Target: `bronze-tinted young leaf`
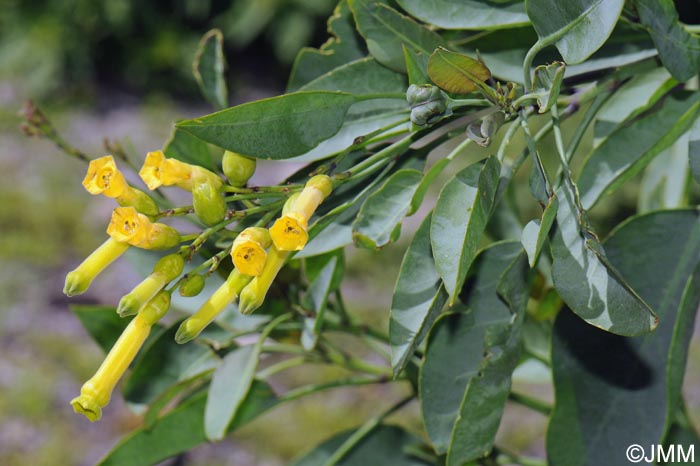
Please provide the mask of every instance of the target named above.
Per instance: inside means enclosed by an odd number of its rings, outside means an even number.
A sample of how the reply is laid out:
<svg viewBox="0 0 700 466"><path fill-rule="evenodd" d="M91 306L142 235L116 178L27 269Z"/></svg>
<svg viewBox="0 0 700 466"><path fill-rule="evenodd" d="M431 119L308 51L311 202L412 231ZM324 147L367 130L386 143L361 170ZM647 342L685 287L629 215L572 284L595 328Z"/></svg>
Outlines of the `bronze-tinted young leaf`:
<svg viewBox="0 0 700 466"><path fill-rule="evenodd" d="M478 83L484 83L491 75L490 70L481 62L473 58L463 54L449 51L440 47L434 51L430 57L428 64L428 73L432 81L438 86L446 91L458 94L467 94L479 88Z"/></svg>
<svg viewBox="0 0 700 466"><path fill-rule="evenodd" d="M226 62L223 53L223 36L220 30L216 29L212 29L204 35L200 41L193 65L193 73L202 93L206 100L213 104L217 110L228 107L228 91L225 78L225 72Z"/></svg>

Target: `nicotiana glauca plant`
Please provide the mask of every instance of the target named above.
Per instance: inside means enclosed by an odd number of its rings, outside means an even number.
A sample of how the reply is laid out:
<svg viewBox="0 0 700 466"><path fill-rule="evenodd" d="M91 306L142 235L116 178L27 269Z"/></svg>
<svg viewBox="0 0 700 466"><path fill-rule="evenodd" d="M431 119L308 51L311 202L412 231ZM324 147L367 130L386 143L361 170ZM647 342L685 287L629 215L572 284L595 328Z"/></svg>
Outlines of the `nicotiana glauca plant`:
<svg viewBox="0 0 700 466"><path fill-rule="evenodd" d="M203 94L218 112L178 122L163 149L149 152L141 166L116 143L109 146L112 156L91 159L63 140L39 109L27 107L25 132L50 139L68 153L88 162L85 189L117 200L105 242L66 277L65 294L82 294L108 265L129 249L150 249L151 273L113 308L74 306L74 311L108 356L72 402L75 411L97 421L124 373L123 397L144 414L144 425L125 437L99 464L148 466L207 442L219 440L268 410L326 389L373 384L405 384L412 394L350 431L331 438L295 462L296 466L380 464L384 466L447 465L623 465L628 445L694 445L699 441L681 394L690 339L700 298L700 211L690 203L700 176L700 98L697 76L700 66L700 42L693 27L681 24L672 0L383 1L341 0L328 23L331 38L319 49L304 49L297 55L286 94L229 108L221 35L214 30L203 37L193 68ZM399 239L403 218L412 215L424 216L404 254L391 302L388 331L365 325L344 304L341 287L348 247L379 249ZM507 402L522 404L549 419L545 458L522 457L494 441ZM330 364L346 368L351 375L323 383L311 382L279 394L267 382L272 375L302 364ZM512 390L512 374L535 364L553 380L554 404ZM298 161L304 166L278 185L250 186L257 159ZM384 420L414 398L420 403L424 432L409 432ZM370 351L391 353L384 365L368 362L337 345L337 333L358 335ZM621 186L636 192L637 212L628 218L595 208L615 201ZM461 169L451 168L475 146L487 147L490 155ZM188 218L198 231L184 235L168 224L172 216ZM191 192L191 205L174 205L167 196L174 188ZM130 185L119 168L136 170L150 192ZM167 326L158 322L171 308L188 316ZM430 187L440 189L434 207L426 214L426 197ZM615 226L605 239L596 233L601 227ZM269 366L270 354L285 355Z"/></svg>

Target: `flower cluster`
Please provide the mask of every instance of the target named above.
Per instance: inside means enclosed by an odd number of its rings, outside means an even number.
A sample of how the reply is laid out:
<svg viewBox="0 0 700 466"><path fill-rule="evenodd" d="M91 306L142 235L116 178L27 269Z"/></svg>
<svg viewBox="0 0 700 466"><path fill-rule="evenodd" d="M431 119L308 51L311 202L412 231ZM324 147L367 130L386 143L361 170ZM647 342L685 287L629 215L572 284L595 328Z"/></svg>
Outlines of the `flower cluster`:
<svg viewBox="0 0 700 466"><path fill-rule="evenodd" d="M117 312L120 317L134 316L96 372L81 388L80 395L71 401L75 411L94 421L100 419L102 408L108 404L112 391L137 354L155 324L169 311L172 292L178 289L181 296L196 296L204 287L206 279L228 255L234 267L222 285L215 290L193 315L182 322L175 336L176 343L185 343L195 338L229 305L239 299L238 307L241 313L250 314L261 306L273 281L292 252L301 250L308 240L309 221L318 207L331 192L333 185L327 175L315 175L302 187L274 191L279 200L265 203L255 203L257 188L244 188L255 170L255 160L232 152L225 152L222 163L227 182L217 174L202 167L166 157L162 151L149 152L138 174L151 191L166 186L174 186L192 193L192 206L160 209L152 197L129 184L110 155L91 161L83 185L92 195L102 194L116 200L119 206L114 209L107 231L109 238L72 271L67 274L64 291L68 297L84 293L96 277L110 264L131 247L152 250L176 250L161 257L154 266L151 273L118 301ZM213 234L220 231L237 232L229 247L183 275L187 262ZM193 235L181 235L174 227L155 221L163 217L193 212L208 227ZM228 231L224 228L251 213L265 213L254 225ZM227 201L246 206L241 210L229 210ZM281 215L272 223L273 218L281 209ZM226 192L238 193L226 198Z"/></svg>

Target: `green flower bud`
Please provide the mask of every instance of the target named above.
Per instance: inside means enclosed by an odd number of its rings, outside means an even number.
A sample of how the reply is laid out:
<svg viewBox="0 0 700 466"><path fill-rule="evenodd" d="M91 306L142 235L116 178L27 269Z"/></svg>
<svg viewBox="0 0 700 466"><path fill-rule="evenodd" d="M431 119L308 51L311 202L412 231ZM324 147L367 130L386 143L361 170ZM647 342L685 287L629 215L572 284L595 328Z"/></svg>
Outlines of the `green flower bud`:
<svg viewBox="0 0 700 466"><path fill-rule="evenodd" d="M193 297L199 295L203 289L205 285L205 280L203 276L199 274L194 274L196 275L189 276L182 282L179 288L179 294L183 297Z"/></svg>
<svg viewBox="0 0 700 466"><path fill-rule="evenodd" d="M155 265L151 274L134 288L131 292L121 298L117 308L117 313L122 317L133 315L140 311L149 301L153 299L156 295L166 284L174 279L181 274L184 267L184 260L182 256L178 254L170 254L160 259Z"/></svg>
<svg viewBox="0 0 700 466"><path fill-rule="evenodd" d="M181 274L184 268L185 261L182 255L176 253L164 256L157 261L153 269L153 273L162 273L167 279L169 281L173 280Z"/></svg>
<svg viewBox="0 0 700 466"><path fill-rule="evenodd" d="M417 126L424 126L427 124L433 123L438 120L448 111L447 104L447 97L438 87L430 85L418 85L412 84L408 89L406 95L407 100L411 107L411 113L410 118L412 123Z"/></svg>
<svg viewBox="0 0 700 466"><path fill-rule="evenodd" d="M138 189L129 186L128 188L122 196L116 198L119 205L123 207L133 207L140 213L150 216L156 216L159 212L158 207L154 200L146 193Z"/></svg>
<svg viewBox="0 0 700 466"><path fill-rule="evenodd" d="M256 159L252 158L230 151L225 151L222 161L222 168L224 173L232 186L239 187L245 186L256 170Z"/></svg>
<svg viewBox="0 0 700 466"><path fill-rule="evenodd" d="M196 185L192 190L193 205L195 213L202 222L209 226L219 223L225 218L227 208L223 193L217 189L210 183L202 183Z"/></svg>

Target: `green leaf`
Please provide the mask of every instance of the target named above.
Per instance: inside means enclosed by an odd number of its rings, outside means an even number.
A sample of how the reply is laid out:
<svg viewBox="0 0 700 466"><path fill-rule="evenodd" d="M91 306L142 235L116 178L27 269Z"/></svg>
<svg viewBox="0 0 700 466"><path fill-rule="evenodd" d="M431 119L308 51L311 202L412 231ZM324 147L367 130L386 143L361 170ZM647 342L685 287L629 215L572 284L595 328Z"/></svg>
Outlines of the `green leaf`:
<svg viewBox="0 0 700 466"><path fill-rule="evenodd" d="M174 127L170 136L163 149L164 153L167 157L172 158L188 163L204 167L211 170L215 170L208 144L202 140L176 127Z"/></svg>
<svg viewBox="0 0 700 466"><path fill-rule="evenodd" d="M521 242L527 254L530 267L534 267L545 243L556 218L558 207L558 201L556 195L553 195L545 208L541 219L536 219L527 223L522 232Z"/></svg>
<svg viewBox="0 0 700 466"><path fill-rule="evenodd" d="M328 20L328 31L331 36L327 42L318 49L304 48L300 51L294 63L288 84L287 92L294 92L304 85L330 71L349 62L362 58L366 55L361 37L356 31L353 17L346 0L342 0L337 5L332 16Z"/></svg>
<svg viewBox="0 0 700 466"><path fill-rule="evenodd" d="M202 117L179 122L177 128L205 141L225 149L244 154L250 157L272 159L287 159L303 154L337 133L342 126L347 112L351 105L357 101L355 97L346 93L315 91L293 93L248 103Z"/></svg>
<svg viewBox="0 0 700 466"><path fill-rule="evenodd" d="M622 126L609 135L602 143L589 154L579 175L578 184L581 195L581 203L585 209L590 209L600 198L603 194L609 194L647 165L655 156L675 142L682 134L688 130L700 113L700 95L695 92L679 92L668 96L655 110L638 119L631 125Z"/></svg>
<svg viewBox="0 0 700 466"><path fill-rule="evenodd" d="M682 135L668 148L655 157L646 169L640 185L640 191L638 199L638 212L641 213L656 210L681 207L687 205L688 189L688 183L690 178L689 155L689 131Z"/></svg>
<svg viewBox="0 0 700 466"><path fill-rule="evenodd" d="M307 266L311 263L320 262L320 259L325 259L323 266L314 275L313 279L310 279L310 283L304 298L305 307L314 313L314 317L306 317L304 320L304 326L301 337L302 346L308 351L313 350L317 344L318 338L321 333L329 294L333 289L337 289L341 280L344 266L340 261L343 256L341 252L330 254L325 257L313 258L307 259Z"/></svg>
<svg viewBox="0 0 700 466"><path fill-rule="evenodd" d="M528 269L521 245L516 241L496 243L481 252L475 261L470 280L459 296L463 304L457 307L460 312L441 315L431 330L419 381L421 407L427 433L437 453L447 453L447 466L457 466L481 457L491 449L510 388L512 372L519 359L522 322L529 291L526 280Z"/></svg>
<svg viewBox="0 0 700 466"><path fill-rule="evenodd" d="M408 213L409 216L417 212L421 205L430 187L435 179L441 174L444 169L450 162L450 160L445 158L441 158L433 165L423 177L415 193L411 202L411 207Z"/></svg>
<svg viewBox="0 0 700 466"><path fill-rule="evenodd" d="M463 54L449 51L443 48L438 48L431 54L428 65L428 73L432 81L439 87L449 92L460 94L467 94L479 88L479 84L483 84L491 75L490 70L482 63L475 59Z"/></svg>
<svg viewBox="0 0 700 466"><path fill-rule="evenodd" d="M431 84L427 74L427 70L428 56L418 52L411 48L407 48L404 44L403 48L404 56L408 78L408 83L418 85Z"/></svg>
<svg viewBox="0 0 700 466"><path fill-rule="evenodd" d="M418 0L398 0L399 5L410 14L422 21L444 29L501 29L528 24L529 20L525 10L524 1L514 1L498 2L478 0L434 0L430 1Z"/></svg>
<svg viewBox="0 0 700 466"><path fill-rule="evenodd" d="M700 216L696 209L657 212L632 218L617 228L605 244L610 261L658 312L660 323L655 332L636 338L626 338L606 333L584 324L568 311L561 312L556 322L552 343L552 360L556 401L547 436L548 456L553 466L570 466L626 463L624 447L619 449L610 446L635 444L646 445L659 444L669 430L681 403L680 393L694 321L700 299Z"/></svg>
<svg viewBox="0 0 700 466"><path fill-rule="evenodd" d="M338 91L357 95L381 93L396 93L401 101L405 103L405 91L407 87L406 76L383 66L371 57L364 57L338 67L322 75L300 88L300 91Z"/></svg>
<svg viewBox="0 0 700 466"><path fill-rule="evenodd" d="M208 346L193 344L186 349L174 342L174 337L180 322L176 322L166 330L154 337L153 341L144 345L141 356L135 363L133 370L124 385L124 397L128 402L139 405L149 404L163 392L178 383L214 369L219 362L219 358Z"/></svg>
<svg viewBox="0 0 700 466"><path fill-rule="evenodd" d="M635 74L614 93L598 111L594 128L594 146L598 146L601 140L612 132L619 123L632 118L649 109L677 83L664 67L655 67L650 70Z"/></svg>
<svg viewBox="0 0 700 466"><path fill-rule="evenodd" d="M412 19L399 13L392 8L377 1L367 0L349 0L349 5L354 16L358 31L365 38L370 54L384 65L396 71L406 72L403 51L403 46L409 47L418 52L428 55L437 47L444 44L440 36L436 33L416 22Z"/></svg>
<svg viewBox="0 0 700 466"><path fill-rule="evenodd" d="M393 466L426 466L429 464L410 455L407 451L411 446L420 445L420 440L399 427L393 426L380 425L372 433L362 440L343 457L335 466L366 466L370 465ZM292 464L292 466L325 466L332 456L354 432L352 431L345 431L327 440Z"/></svg>
<svg viewBox="0 0 700 466"><path fill-rule="evenodd" d="M458 173L444 185L440 193L433 213L430 232L432 248L437 270L444 283L446 290L451 297L450 304L454 302L463 284L478 247L494 204L499 180L500 166L496 157L492 155L484 163L471 165Z"/></svg>
<svg viewBox="0 0 700 466"><path fill-rule="evenodd" d="M129 319L122 319L116 312L115 307L105 306L83 305L73 305L69 309L76 315L91 337L102 349L106 353L110 350L129 323Z"/></svg>
<svg viewBox="0 0 700 466"><path fill-rule="evenodd" d="M526 0L527 13L538 35L540 44L555 45L566 63L573 64L583 62L601 47L611 34L618 20L624 4L624 0L569 0L563 3L558 0Z"/></svg>
<svg viewBox="0 0 700 466"><path fill-rule="evenodd" d="M584 214L576 208L573 193L565 182L556 193L559 203L557 213L557 226L550 243L553 258L552 271L552 278L556 289L562 299L573 311L590 324L610 332L627 336L635 336L650 332L656 327L658 320L651 309L609 263L605 256L602 246L586 225L582 225L581 220Z"/></svg>
<svg viewBox="0 0 700 466"><path fill-rule="evenodd" d="M149 428L139 428L127 435L99 462L97 466L151 466L171 457L185 452L207 441L204 429L204 413L206 401L206 392L201 392L185 401L159 419ZM277 403L277 399L269 386L265 382L255 381L229 429L231 431L241 427L272 407Z"/></svg>
<svg viewBox="0 0 700 466"><path fill-rule="evenodd" d="M214 372L208 393L204 416L204 428L207 439L214 441L222 440L226 433L229 425L245 398L252 384L258 364L259 353L256 349L256 345L247 345L239 348L226 355L218 369Z"/></svg>
<svg viewBox="0 0 700 466"><path fill-rule="evenodd" d="M697 118L693 124L689 136L689 150L688 148L689 163L693 176L697 183L700 183L700 118Z"/></svg>
<svg viewBox="0 0 700 466"><path fill-rule="evenodd" d="M673 0L633 0L641 22L648 30L659 52L661 60L664 65L678 81L684 82L691 78L700 71L700 38L688 32L680 22Z"/></svg>
<svg viewBox="0 0 700 466"><path fill-rule="evenodd" d="M391 359L394 377L400 373L423 340L436 319L441 313L448 297L435 266L430 241L430 231L431 215L428 215L416 232L404 256L393 294L390 317L389 332L392 355Z"/></svg>
<svg viewBox="0 0 700 466"><path fill-rule="evenodd" d="M397 240L400 232L401 222L408 212L414 195L423 177L420 171L412 169L404 169L396 172L387 179L381 187L370 195L363 204L353 224L353 239L356 245L373 249L379 249Z"/></svg>
<svg viewBox="0 0 700 466"><path fill-rule="evenodd" d="M193 73L203 95L216 109L222 109L228 107L228 93L225 76L226 63L223 53L223 36L220 30L216 29L211 29L201 39L197 51L193 65Z"/></svg>
<svg viewBox="0 0 700 466"><path fill-rule="evenodd" d="M538 113L542 114L547 112L556 101L559 95L566 68L566 64L559 62L554 62L547 65L541 65L535 68L533 84L533 92L537 97L537 103L539 108Z"/></svg>

